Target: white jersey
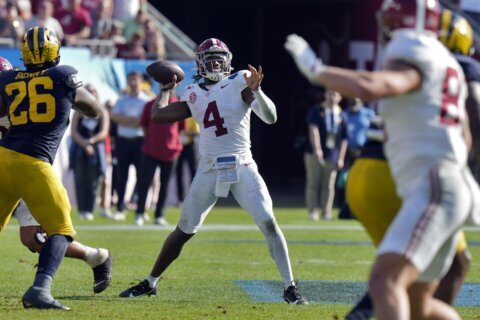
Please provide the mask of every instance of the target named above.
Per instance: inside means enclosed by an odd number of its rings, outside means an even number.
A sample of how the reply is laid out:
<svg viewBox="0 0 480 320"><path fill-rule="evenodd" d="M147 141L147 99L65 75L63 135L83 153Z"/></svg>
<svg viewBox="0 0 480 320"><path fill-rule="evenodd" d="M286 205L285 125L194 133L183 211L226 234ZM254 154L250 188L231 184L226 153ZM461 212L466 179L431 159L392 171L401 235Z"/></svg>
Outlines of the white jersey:
<svg viewBox="0 0 480 320"><path fill-rule="evenodd" d="M464 106L467 89L462 69L453 56L441 43L431 36L410 31L400 31L390 42L385 51L384 61L399 60L414 66L422 73L423 81L421 89L414 92L386 99L379 101L380 113L385 121L386 140L384 149L397 185L397 190L400 196L408 194L409 187L416 178L422 178L418 171L441 161L450 161L463 165L467 162L467 148L462 133L464 123L466 119Z"/></svg>
<svg viewBox="0 0 480 320"><path fill-rule="evenodd" d="M208 90L201 87L197 84L187 86L181 98L181 101L187 102L193 117L200 126L199 145L199 152L201 157L214 157L231 154L241 154L250 153L251 144L250 135L250 120L251 110L249 106L243 101L241 93L243 89L247 87L243 74L250 71L242 70L219 81Z"/></svg>

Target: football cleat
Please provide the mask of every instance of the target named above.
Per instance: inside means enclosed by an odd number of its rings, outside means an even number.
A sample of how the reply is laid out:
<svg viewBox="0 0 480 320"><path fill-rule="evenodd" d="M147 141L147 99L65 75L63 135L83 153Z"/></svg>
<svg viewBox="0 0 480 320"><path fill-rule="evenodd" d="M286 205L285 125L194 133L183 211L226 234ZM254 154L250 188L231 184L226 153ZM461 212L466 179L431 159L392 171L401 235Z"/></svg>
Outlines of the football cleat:
<svg viewBox="0 0 480 320"><path fill-rule="evenodd" d="M93 268L94 278L94 282L93 289L94 293L100 293L104 291L110 285L112 276L111 277L112 267L112 258L109 252L108 257L104 262L97 266Z"/></svg>
<svg viewBox="0 0 480 320"><path fill-rule="evenodd" d="M303 298L299 292L297 287L295 285L291 285L286 289L284 291L284 298L285 302L290 304L307 305L308 301L304 298Z"/></svg>
<svg viewBox="0 0 480 320"><path fill-rule="evenodd" d="M22 303L25 309L26 308L49 309L53 309L70 310L70 308L63 305L59 302L53 298L49 290L44 288L39 288L31 286L25 293L22 298Z"/></svg>
<svg viewBox="0 0 480 320"><path fill-rule="evenodd" d="M145 279L138 284L128 289L127 289L119 294L119 297L126 298L132 298L141 297L147 295L147 296L156 295L157 291L157 287L150 287L148 280Z"/></svg>

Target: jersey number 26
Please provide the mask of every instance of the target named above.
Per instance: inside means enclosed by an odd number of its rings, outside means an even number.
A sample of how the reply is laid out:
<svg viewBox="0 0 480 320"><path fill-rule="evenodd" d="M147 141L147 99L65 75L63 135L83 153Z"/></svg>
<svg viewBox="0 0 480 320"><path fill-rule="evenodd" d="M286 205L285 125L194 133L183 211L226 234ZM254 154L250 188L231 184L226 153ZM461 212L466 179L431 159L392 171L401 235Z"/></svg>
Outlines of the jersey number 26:
<svg viewBox="0 0 480 320"><path fill-rule="evenodd" d="M37 88L42 88L48 90L53 90L53 80L49 77L44 76L31 79L28 83L25 81L20 81L7 84L5 90L8 96L11 96L15 94L14 98L10 106L9 111L11 125L21 125L25 124L29 121L37 123L47 123L52 121L55 117L56 105L54 95L47 93L38 93ZM27 110L16 112L18 107L22 104L27 96L28 96L30 102ZM44 106L42 111L40 111L40 105Z"/></svg>

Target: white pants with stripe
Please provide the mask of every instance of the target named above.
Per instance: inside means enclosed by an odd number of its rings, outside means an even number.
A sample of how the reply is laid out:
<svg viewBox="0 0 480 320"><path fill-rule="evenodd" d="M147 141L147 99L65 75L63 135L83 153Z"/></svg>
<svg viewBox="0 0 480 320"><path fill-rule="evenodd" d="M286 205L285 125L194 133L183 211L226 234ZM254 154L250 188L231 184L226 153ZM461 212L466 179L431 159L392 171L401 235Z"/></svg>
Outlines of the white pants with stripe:
<svg viewBox="0 0 480 320"><path fill-rule="evenodd" d="M471 173L467 168L454 163L444 162L417 173L416 178L408 187L408 194L402 195L403 201L402 207L389 228L376 254L395 253L404 256L422 273L418 281L429 281L442 277L448 270L455 254L456 239L461 229L475 208L475 197L479 197L477 186L471 184Z"/></svg>

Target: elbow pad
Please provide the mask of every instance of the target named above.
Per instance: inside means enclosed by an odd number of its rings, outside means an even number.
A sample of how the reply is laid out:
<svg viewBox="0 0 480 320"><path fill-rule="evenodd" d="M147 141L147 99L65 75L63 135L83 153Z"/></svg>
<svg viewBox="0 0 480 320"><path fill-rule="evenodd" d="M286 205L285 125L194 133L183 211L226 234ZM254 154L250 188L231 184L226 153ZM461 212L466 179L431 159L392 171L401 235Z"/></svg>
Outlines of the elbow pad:
<svg viewBox="0 0 480 320"><path fill-rule="evenodd" d="M256 99L251 103L251 107L254 112L266 123L271 124L275 123L277 119L276 109L275 105L271 99L266 96L260 88L256 91L252 91Z"/></svg>

